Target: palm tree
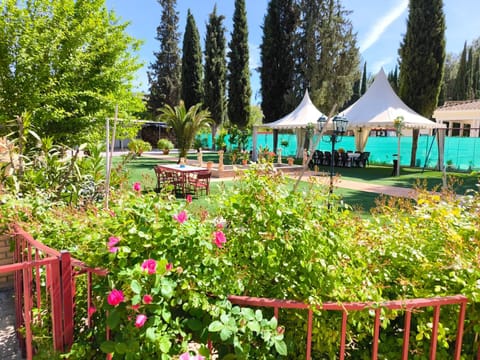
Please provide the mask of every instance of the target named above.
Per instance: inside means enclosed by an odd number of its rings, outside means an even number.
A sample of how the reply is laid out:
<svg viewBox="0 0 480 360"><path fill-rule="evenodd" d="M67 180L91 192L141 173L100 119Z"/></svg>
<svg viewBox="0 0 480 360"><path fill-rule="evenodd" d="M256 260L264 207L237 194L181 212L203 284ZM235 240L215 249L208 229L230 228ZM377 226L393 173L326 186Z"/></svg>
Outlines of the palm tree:
<svg viewBox="0 0 480 360"><path fill-rule="evenodd" d="M213 123L213 119L211 119L210 111L201 109L202 105L201 103L191 106L187 112L184 102L181 100L179 104L173 108L171 106L167 105L161 108L159 118L163 122L172 127L176 137L177 147L179 150L179 158L186 156L188 151L192 146L196 135L201 129L208 126Z"/></svg>

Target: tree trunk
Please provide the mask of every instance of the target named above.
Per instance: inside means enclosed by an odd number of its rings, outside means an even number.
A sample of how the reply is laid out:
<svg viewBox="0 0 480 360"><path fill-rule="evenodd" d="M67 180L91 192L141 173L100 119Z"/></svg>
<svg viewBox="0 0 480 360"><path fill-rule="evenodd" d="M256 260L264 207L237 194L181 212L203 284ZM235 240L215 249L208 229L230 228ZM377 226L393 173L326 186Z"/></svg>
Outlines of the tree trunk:
<svg viewBox="0 0 480 360"><path fill-rule="evenodd" d="M412 140L412 147L411 156L410 167L415 167L416 165L416 155L418 144L419 132L421 131L418 129L413 129Z"/></svg>

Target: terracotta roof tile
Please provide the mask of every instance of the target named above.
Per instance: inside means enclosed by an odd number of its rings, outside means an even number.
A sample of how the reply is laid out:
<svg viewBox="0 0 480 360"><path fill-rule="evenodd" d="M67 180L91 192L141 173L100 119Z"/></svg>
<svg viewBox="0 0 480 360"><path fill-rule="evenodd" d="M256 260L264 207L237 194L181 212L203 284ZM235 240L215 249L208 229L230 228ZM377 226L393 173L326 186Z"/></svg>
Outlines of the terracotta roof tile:
<svg viewBox="0 0 480 360"><path fill-rule="evenodd" d="M480 99L476 99L478 100L474 100L452 101L448 101L444 103L445 104L437 108L437 111L449 111L470 110L480 110Z"/></svg>

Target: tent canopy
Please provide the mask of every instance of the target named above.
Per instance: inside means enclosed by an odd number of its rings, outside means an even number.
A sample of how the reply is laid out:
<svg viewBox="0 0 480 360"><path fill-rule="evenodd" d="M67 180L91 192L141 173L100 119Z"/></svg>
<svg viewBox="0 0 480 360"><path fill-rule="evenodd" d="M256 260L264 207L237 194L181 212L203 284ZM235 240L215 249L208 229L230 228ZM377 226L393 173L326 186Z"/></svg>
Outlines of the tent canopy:
<svg viewBox="0 0 480 360"><path fill-rule="evenodd" d="M312 102L309 96L308 90L306 90L305 94L300 104L296 108L295 110L276 121L254 126L253 131L253 158L257 160L257 151L256 147L257 139L256 140L257 132L257 128L261 127L265 127L277 130L295 129L297 140L297 147L296 154L297 158L302 157L305 140L306 129L309 124L316 126L318 119L323 115L315 106ZM274 133L274 144L276 142Z"/></svg>
<svg viewBox="0 0 480 360"><path fill-rule="evenodd" d="M427 129L444 128L445 125L434 122L420 115L406 105L396 94L392 88L382 67L375 77L374 81L363 96L353 104L342 112L340 113L347 117L349 128L394 128L394 120L399 116L403 117L403 126L409 128L422 128Z"/></svg>
<svg viewBox="0 0 480 360"><path fill-rule="evenodd" d="M259 127L266 127L274 129L285 129L306 128L308 124L316 124L318 119L323 115L315 106L312 102L309 96L308 90L307 90L301 102L294 111L286 115L280 119L273 122L257 125Z"/></svg>

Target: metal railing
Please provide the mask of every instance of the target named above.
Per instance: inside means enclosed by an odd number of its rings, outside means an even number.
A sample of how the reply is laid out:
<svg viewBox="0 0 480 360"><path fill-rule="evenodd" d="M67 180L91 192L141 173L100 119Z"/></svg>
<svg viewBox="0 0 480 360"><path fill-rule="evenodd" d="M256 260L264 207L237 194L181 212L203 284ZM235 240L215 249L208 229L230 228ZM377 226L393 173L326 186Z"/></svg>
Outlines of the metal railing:
<svg viewBox="0 0 480 360"><path fill-rule="evenodd" d="M468 299L462 295L456 295L436 298L402 300L396 301L388 301L380 303L372 302L358 302L340 303L326 302L320 305L316 306L316 310L337 311L342 313L340 345L339 346L339 359L344 360L346 352L347 321L349 312L358 311L369 311L373 310L375 313L374 326L374 331L372 343L372 360L378 360L378 348L380 332L380 317L382 309L397 310L405 311L405 323L402 350L402 360L407 360L409 351L410 328L412 312L416 309L432 307L433 311L432 329L429 360L435 360L437 347L439 320L440 322L440 307L446 305L459 305L458 323L455 348L454 353L454 360L460 360L465 316ZM228 299L234 304L242 306L270 308L274 308L274 315L278 321L279 315L279 309L296 309L308 311L307 329L306 360L311 360L313 321L314 310L313 312L312 305L297 301L260 298L241 296L229 296Z"/></svg>

